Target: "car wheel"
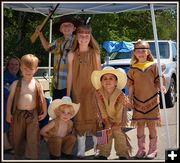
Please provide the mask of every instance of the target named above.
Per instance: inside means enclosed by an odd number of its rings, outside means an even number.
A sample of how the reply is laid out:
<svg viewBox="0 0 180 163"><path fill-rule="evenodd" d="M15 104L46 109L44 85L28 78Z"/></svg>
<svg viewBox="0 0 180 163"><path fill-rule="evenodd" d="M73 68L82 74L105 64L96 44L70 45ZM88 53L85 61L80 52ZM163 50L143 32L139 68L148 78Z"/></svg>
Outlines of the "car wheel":
<svg viewBox="0 0 180 163"><path fill-rule="evenodd" d="M165 93L166 106L167 108L172 107L175 105L176 99L176 84L174 78L171 78L170 85L168 90L166 94Z"/></svg>

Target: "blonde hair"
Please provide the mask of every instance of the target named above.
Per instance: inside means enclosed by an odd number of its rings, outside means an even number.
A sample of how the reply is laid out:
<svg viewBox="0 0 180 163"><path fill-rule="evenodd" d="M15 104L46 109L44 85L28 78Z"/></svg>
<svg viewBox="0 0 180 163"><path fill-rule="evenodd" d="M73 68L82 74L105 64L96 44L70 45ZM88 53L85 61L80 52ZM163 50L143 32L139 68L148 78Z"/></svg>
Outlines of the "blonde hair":
<svg viewBox="0 0 180 163"><path fill-rule="evenodd" d="M139 40L134 44L134 49L133 54L131 60L131 65L137 63L138 61L138 60L134 54L135 50L138 49L142 49L140 48L144 49L147 49L148 56L147 57L147 61L154 61L154 58L150 50L150 46L148 42L147 41L143 41Z"/></svg>
<svg viewBox="0 0 180 163"><path fill-rule="evenodd" d="M86 25L82 25L77 28L77 32L74 42L72 49L72 52L75 52L79 47L78 39L78 35L79 33L78 32L82 30L86 31L91 35L90 38L89 46L94 49L97 54L100 54L100 50L99 46L97 42L94 38L92 34L92 28L90 26Z"/></svg>
<svg viewBox="0 0 180 163"><path fill-rule="evenodd" d="M36 67L34 68L38 67L39 60L35 55L31 54L27 54L23 56L22 55L21 62L22 66L23 64L29 68L33 68Z"/></svg>
<svg viewBox="0 0 180 163"><path fill-rule="evenodd" d="M65 109L69 109L71 113L71 115L73 115L75 111L74 110L73 106L72 105L64 104L60 106L54 110L54 111L56 115L56 116L60 116L58 115L63 112Z"/></svg>

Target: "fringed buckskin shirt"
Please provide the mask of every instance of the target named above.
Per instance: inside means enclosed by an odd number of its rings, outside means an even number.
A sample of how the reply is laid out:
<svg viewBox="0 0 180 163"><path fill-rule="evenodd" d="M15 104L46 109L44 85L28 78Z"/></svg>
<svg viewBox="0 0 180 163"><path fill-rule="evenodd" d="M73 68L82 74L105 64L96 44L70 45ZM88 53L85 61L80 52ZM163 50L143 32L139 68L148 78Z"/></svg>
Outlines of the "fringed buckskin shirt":
<svg viewBox="0 0 180 163"><path fill-rule="evenodd" d="M101 88L96 91L96 96L98 103L99 108L101 113L102 119L104 119L108 118L109 122L110 120L111 125L119 126L121 127L125 127L128 125L127 112L128 106L132 106L131 105L129 101L129 100L122 91L117 88L115 90L109 99L106 93L103 89L104 88Z"/></svg>

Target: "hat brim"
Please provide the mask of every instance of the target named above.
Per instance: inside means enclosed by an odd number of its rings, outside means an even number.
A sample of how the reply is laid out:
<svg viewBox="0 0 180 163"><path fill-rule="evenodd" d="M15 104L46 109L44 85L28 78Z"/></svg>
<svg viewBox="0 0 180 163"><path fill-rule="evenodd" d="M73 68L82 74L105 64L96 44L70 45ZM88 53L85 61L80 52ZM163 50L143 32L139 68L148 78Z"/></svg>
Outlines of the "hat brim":
<svg viewBox="0 0 180 163"><path fill-rule="evenodd" d="M74 111L71 117L72 118L76 115L80 107L80 104L78 104L66 102L60 99L55 99L57 100L52 101L48 108L48 113L51 118L54 119L57 117L54 111L56 109L60 106L65 104L70 105L73 107Z"/></svg>
<svg viewBox="0 0 180 163"><path fill-rule="evenodd" d="M109 74L114 74L117 78L118 82L117 83L117 88L121 90L126 86L127 80L127 76L124 70L123 70L119 68L118 69L104 70L99 70L99 71L97 70L93 71L92 75L91 76L91 81L95 89L100 89L102 87L101 82L101 77L106 74L111 73Z"/></svg>
<svg viewBox="0 0 180 163"><path fill-rule="evenodd" d="M80 21L72 17L68 16L65 17L65 16L61 18L60 19L60 20L54 23L53 22L52 29L52 33L55 34L59 34L57 35L61 34L62 36L62 33L60 31L60 27L62 23L69 22L73 24L75 24L73 25L77 28L81 23Z"/></svg>

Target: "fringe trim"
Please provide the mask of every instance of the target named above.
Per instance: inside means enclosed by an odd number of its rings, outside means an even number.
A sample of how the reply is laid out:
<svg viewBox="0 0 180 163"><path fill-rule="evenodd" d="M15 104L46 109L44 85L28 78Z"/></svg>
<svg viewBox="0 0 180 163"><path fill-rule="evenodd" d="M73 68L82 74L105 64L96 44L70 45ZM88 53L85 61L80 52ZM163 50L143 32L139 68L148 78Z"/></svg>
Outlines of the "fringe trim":
<svg viewBox="0 0 180 163"><path fill-rule="evenodd" d="M155 124L156 127L162 127L162 123L160 119L158 120L132 120L130 126L133 127L137 127L138 125L151 126Z"/></svg>
<svg viewBox="0 0 180 163"><path fill-rule="evenodd" d="M120 126L125 127L129 126L128 125L128 120L127 113L127 109L123 109L122 116L121 115L122 119L120 125Z"/></svg>
<svg viewBox="0 0 180 163"><path fill-rule="evenodd" d="M124 134L126 139L126 143L129 149L128 150L128 156L130 157L132 154L132 147L130 143L130 139L128 135L127 134L123 132L123 134Z"/></svg>

